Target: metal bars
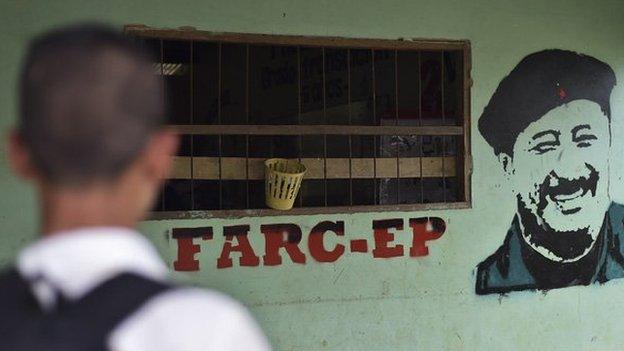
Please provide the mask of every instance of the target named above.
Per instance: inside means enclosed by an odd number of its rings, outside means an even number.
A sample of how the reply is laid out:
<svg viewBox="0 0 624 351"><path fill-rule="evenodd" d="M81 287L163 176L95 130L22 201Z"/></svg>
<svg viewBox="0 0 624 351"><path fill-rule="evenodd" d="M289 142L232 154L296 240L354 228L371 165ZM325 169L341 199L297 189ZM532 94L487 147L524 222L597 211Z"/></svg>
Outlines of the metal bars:
<svg viewBox="0 0 624 351"><path fill-rule="evenodd" d="M419 135L434 136L449 135L462 136L465 129L461 126L377 126L349 125L255 125L251 126L243 125L175 125L173 126L180 134L191 135L263 135L267 136L276 135L290 136L303 135L374 135L381 136L404 135Z"/></svg>
<svg viewBox="0 0 624 351"><path fill-rule="evenodd" d="M190 41L189 44L190 57L189 58L190 75L189 79L190 83L190 125L194 124L194 60L195 62L194 53L194 41ZM195 183L193 175L194 173L194 136L190 136L190 147L191 163L190 161L191 177L190 193L191 201L191 209L194 210L195 208L195 196L194 192L195 188Z"/></svg>
<svg viewBox="0 0 624 351"><path fill-rule="evenodd" d="M439 54L441 55L440 68L440 85L441 91L440 95L441 103L441 114L442 124L445 125L445 77L444 73L445 67L445 52L443 51ZM445 136L441 136L442 142L442 170L443 170L442 174L443 202L447 202L447 190L446 177L444 172L445 170L444 158L446 155L446 149Z"/></svg>
<svg viewBox="0 0 624 351"><path fill-rule="evenodd" d="M250 45L246 43L245 48L245 66L246 64L245 73L245 105L246 123L250 125L250 107L249 86L250 64ZM246 144L245 148L246 152L246 167L245 171L246 175L246 180L245 184L246 190L246 208L250 208L250 198L249 194L250 190L249 185L249 150L250 146L249 139L249 133L245 134Z"/></svg>
<svg viewBox="0 0 624 351"><path fill-rule="evenodd" d="M348 120L349 127L352 123L351 97L351 49L347 49L347 98ZM349 147L348 145L349 151L349 205L353 205L353 185L352 162L353 153L352 146L352 136L350 133L348 136Z"/></svg>
<svg viewBox="0 0 624 351"><path fill-rule="evenodd" d="M195 124L199 106L195 99L201 99L195 91L197 81L203 78L195 73L197 42L208 41L204 33L200 36L188 37L190 48L190 62L188 66L191 78L190 83L191 96L189 100L190 106L190 125L179 125L175 126L181 134L190 135L190 168L188 174L189 178L185 176L177 177L175 179L190 179L190 188L191 206L189 210L195 209L196 196L196 179L210 180L215 178L206 177L208 170L199 169L199 158L205 167L208 158L204 157L197 158L195 153L198 140L193 136L200 135L215 135L218 139L217 153L218 167L218 187L219 199L217 208L223 210L230 210L230 200L226 204L224 198L224 187L233 185L228 179L240 179L245 181L242 206L246 208L257 205L257 201L252 204L250 182L259 178L254 172L259 172L252 165L258 162L258 153L250 139L250 136L298 136L293 142L298 143L295 157L302 161L304 150L303 136L317 136L322 138L323 144L322 167L321 165L323 187L322 192L322 205L328 206L328 194L337 184L332 180L332 187L328 187L330 179L344 179L344 187L348 186L348 198L341 203L358 206L363 204L361 198L356 199L353 194L358 194L358 189L355 185L354 179L367 179L362 175L360 167L370 160L373 189L373 204L394 203L398 204L402 203L402 188L406 183L402 183L401 179L410 176L420 180L420 203L425 203L425 178L434 177L438 172L430 170L433 164L427 163L435 159L443 164L440 169L442 181L443 203L448 201L447 177L451 176L456 177L462 182L463 192L466 196L469 194L468 183L465 179L468 175L470 158L469 153L469 145L463 145L463 151L462 155L448 154L447 149L447 137L462 136L463 144L468 142L469 125L465 120L469 112L468 92L469 76L465 71L469 69L469 55L465 54L469 48L466 42L456 42L440 44L435 42L423 42L422 46L403 45L389 46L389 41L368 41L372 45L365 47L355 42L359 40L317 41L312 42L303 40L304 45L293 45L289 42L295 38L290 37L280 37L277 43L287 46L291 44L296 51L296 89L297 93L296 124L292 125L277 124L273 125L260 125L254 124L255 118L253 114L255 110L251 108L251 96L259 96L252 86L250 76L255 63L250 45L263 44L263 40L267 40L266 36L260 41L251 40L245 41L240 38L249 38L245 36L214 36L225 40L214 40L218 47L217 92L217 125L205 124L201 125ZM229 73L233 68L223 65L231 65L230 60L223 57L223 43L244 43L244 76L244 117L245 125L228 124L223 115L224 103L228 104L228 100L224 100L223 70L227 68ZM302 47L314 47L318 47L321 55L322 74L313 79L322 80L322 120L324 124L305 124L302 115L303 76L302 71ZM437 124L428 120L425 123L425 118L436 118L429 115L425 116L423 109L424 82L422 82L423 74L423 57L420 52L425 49L439 53L440 60L440 81L441 87L439 91L441 109L438 117L442 120L441 124ZM405 94L410 94L408 90L401 92L405 79L400 85L399 78L402 73L399 56L405 49L418 52L418 61L413 64L418 66L418 108L416 124L409 124L409 116L409 111L405 118L401 115L405 108L400 107L401 101ZM346 106L342 105L349 122L340 125L332 124L332 119L336 114L335 100L328 100L333 88L330 78L335 79L331 74L335 69L335 57L325 48L343 48L346 55L346 65L342 74L346 74ZM362 115L361 109L363 105L358 101L361 97L354 99L354 84L361 84L362 81L372 85L370 92L370 102L372 106L372 125L363 125L354 119ZM240 176L235 175L233 165L239 164L235 157L226 157L227 151L226 147L233 147L229 141L224 145L224 135L241 135L244 139L245 147L243 163L240 168ZM456 93L462 104L461 110L465 122L453 125L446 125L447 111L452 111L447 108L445 100L449 92L452 100L455 93L447 91L447 89L464 89ZM444 53L453 50L462 54L459 58L462 63L461 73L462 84L447 83L446 76L446 64L457 64L452 60L448 61ZM372 157L354 158L354 136L372 136L373 152ZM369 55L370 65L369 71L370 77L362 80L362 67L354 63L354 49L365 49ZM348 154L344 160L344 164L340 164L338 159L328 159L329 153L335 154L334 149L329 149L335 145L346 145L338 142L342 139L333 137L330 144L328 136L345 136L344 142L348 141ZM424 136L431 136L433 140L442 140L442 154L435 157L426 157L431 151L424 152ZM411 156L402 154L403 142L416 135L419 152ZM382 180L387 182L396 181L396 199L380 194ZM387 136L383 140L390 139L389 144L394 153L392 164L388 163L385 152L381 149L387 147L380 136ZM157 41L160 45L160 74L164 76L163 67L172 62L165 62L165 57L162 38ZM389 59L393 59L393 77L377 77L384 72L388 72ZM132 32L153 35L157 31L149 31L139 30L135 27L127 30ZM390 117L389 113L392 105L394 105L393 114L394 123L388 123ZM167 200L164 195L161 199L162 208L171 207L166 205ZM314 176L316 171L312 170L309 179L319 179ZM302 196L298 201L299 206L304 206L304 200ZM470 198L464 197L457 202L467 202ZM387 167L391 165L395 173L389 173ZM394 91L394 101L387 100ZM359 80L354 80L354 70L358 70L356 74ZM277 150L271 145L271 156ZM392 79L395 85L391 88L389 84ZM355 61L361 61L363 57L356 57ZM409 61L405 61L405 67L409 67ZM356 89L362 90L361 86L356 85ZM308 157L305 162L310 162L314 163ZM164 38L176 39L165 35ZM231 114L229 111L227 115L229 120ZM447 154L454 156L455 158L447 157ZM355 43L354 45L345 45L348 43ZM335 110L328 112L330 107ZM343 99L339 104L345 104ZM345 60L345 58L338 58L338 60ZM227 189L228 194L233 192ZM362 140L364 147L366 141ZM255 157L250 157L253 152ZM287 40L281 43L279 40ZM417 156L417 162L413 156ZM355 168L359 173L355 174ZM431 146L427 146L429 151ZM276 156L280 156L279 151ZM404 165L407 169L403 170Z"/></svg>
<svg viewBox="0 0 624 351"><path fill-rule="evenodd" d="M301 103L301 47L297 45L297 98L298 102L297 113L297 120L298 124L301 124L301 108L302 110ZM299 133L298 144L298 159L300 162L302 157L303 141L303 136ZM303 194L306 187L300 186L298 203L299 202L299 207L303 206Z"/></svg>
<svg viewBox="0 0 624 351"><path fill-rule="evenodd" d="M418 110L419 126L423 128L422 107L422 79L419 78L422 77L422 54L419 50L418 55L418 106ZM423 171L422 164L424 139L422 135L416 137L419 144L420 166L420 172L422 175ZM420 179L420 189L421 199L420 203L424 203L424 181L422 177Z"/></svg>
<svg viewBox="0 0 624 351"><path fill-rule="evenodd" d="M218 67L217 106L217 121L220 125L221 122L222 102L222 95L222 43L218 43ZM218 188L219 200L218 198L219 209L223 209L223 200L222 161L222 136L220 133L218 136L218 146L219 168L219 182Z"/></svg>
<svg viewBox="0 0 624 351"><path fill-rule="evenodd" d="M323 118L324 124L328 124L327 118L326 97L327 99L326 74L326 62L325 47L322 47L322 88ZM323 181L324 197L324 206L327 207L327 200L328 196L327 189L328 186L327 181L327 134L323 134L323 152L324 174Z"/></svg>
<svg viewBox="0 0 624 351"><path fill-rule="evenodd" d="M394 105L395 113L395 124L399 127L399 110L398 79L398 51L394 50L394 79L395 107ZM399 160L400 148L400 136L396 136L396 170L397 174L396 179L396 204L400 203L400 164Z"/></svg>
<svg viewBox="0 0 624 351"><path fill-rule="evenodd" d="M376 127L379 124L377 120L377 116L376 109L377 111L376 96L376 85L375 62L375 50L371 48L371 59L372 81L372 101L373 105L372 109L373 113L373 123ZM378 147L377 142L378 136L374 134L373 139L373 171L374 179L373 177L374 197L374 204L378 204L378 190L379 188L377 180L377 149Z"/></svg>

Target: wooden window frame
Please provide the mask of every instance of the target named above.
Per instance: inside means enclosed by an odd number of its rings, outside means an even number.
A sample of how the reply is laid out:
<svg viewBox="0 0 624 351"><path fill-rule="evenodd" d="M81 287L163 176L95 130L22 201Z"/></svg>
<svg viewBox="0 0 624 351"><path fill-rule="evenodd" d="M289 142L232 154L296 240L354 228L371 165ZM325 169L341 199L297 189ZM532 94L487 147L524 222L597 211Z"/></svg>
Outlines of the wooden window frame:
<svg viewBox="0 0 624 351"><path fill-rule="evenodd" d="M457 202L425 203L389 205L357 205L351 206L294 208L287 211L268 209L205 210L167 211L152 212L147 220L226 218L296 215L343 214L374 212L415 211L466 209L472 207L471 185L472 163L470 134L471 130L470 93L472 82L471 75L471 46L469 40L438 40L426 39L398 40L283 35L235 33L203 31L190 27L181 27L177 29L161 29L148 27L144 25L126 25L123 30L126 34L147 39L198 41L245 44L288 45L303 47L317 47L350 49L439 51L446 50L460 50L463 54L462 100L463 124L459 126L340 126L338 130L335 125L254 125L254 135L322 135L327 134L360 135L447 135L462 136L461 154L456 157L462 160L463 167L455 169L456 175L462 182L464 198ZM204 135L233 134L250 135L247 125L177 125L177 130L182 134Z"/></svg>

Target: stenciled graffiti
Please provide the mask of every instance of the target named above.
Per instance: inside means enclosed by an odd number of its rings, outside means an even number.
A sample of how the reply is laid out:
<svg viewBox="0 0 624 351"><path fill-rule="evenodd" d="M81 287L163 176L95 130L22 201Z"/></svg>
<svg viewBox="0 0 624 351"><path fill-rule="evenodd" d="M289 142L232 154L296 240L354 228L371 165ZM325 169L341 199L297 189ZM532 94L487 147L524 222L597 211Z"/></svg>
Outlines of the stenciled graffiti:
<svg viewBox="0 0 624 351"><path fill-rule="evenodd" d="M517 209L503 243L497 251L478 265L476 279L476 294L504 293L524 289L541 290L603 282L624 276L624 259L622 242L624 206L611 202L609 194L609 149L611 145L611 117L610 96L616 81L614 73L609 65L593 57L565 50L545 50L528 55L500 82L479 120L479 131L493 149L508 180Z"/></svg>
<svg viewBox="0 0 624 351"><path fill-rule="evenodd" d="M335 262L348 252L365 254L369 252L369 240L365 238L355 238L334 243L332 248L325 241L327 235L333 235L338 239L345 239L345 221L322 221L313 226L305 239L301 227L292 223L266 224L260 226L260 232L264 238L263 256L259 256L259 250L252 247L249 238L251 225L243 224L223 227L223 239L220 256L214 260L218 269L233 267L235 263L232 256L238 257L238 265L243 267L274 266L283 264L283 253L294 263L303 264L307 263L307 257L302 248L305 244L310 257L316 262L327 263ZM373 220L372 225L373 246L371 252L373 258L391 258L405 256L406 252L411 257L420 257L429 255L428 242L438 239L444 234L446 227L445 221L437 217L410 218L407 222L411 235L411 246L407 251L403 244L395 243L395 236L404 229L405 221L401 218L395 219ZM198 228L173 228L170 235L177 243L177 256L173 264L174 271L200 271L200 262L197 257L202 248L202 242L206 244L215 239L213 227L202 227Z"/></svg>

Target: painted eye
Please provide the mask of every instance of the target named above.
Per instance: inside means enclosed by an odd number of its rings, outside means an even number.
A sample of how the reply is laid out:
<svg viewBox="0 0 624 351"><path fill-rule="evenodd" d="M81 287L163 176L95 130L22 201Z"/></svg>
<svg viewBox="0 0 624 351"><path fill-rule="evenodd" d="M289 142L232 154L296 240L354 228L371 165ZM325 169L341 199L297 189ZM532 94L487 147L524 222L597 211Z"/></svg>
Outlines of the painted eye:
<svg viewBox="0 0 624 351"><path fill-rule="evenodd" d="M539 155L543 154L547 152L555 150L558 144L559 143L553 142L542 142L533 147L533 148L529 149L529 151L536 153Z"/></svg>
<svg viewBox="0 0 624 351"><path fill-rule="evenodd" d="M595 135L591 135L590 134L586 135L582 135L576 138L577 146L583 148L591 146L593 141L598 139Z"/></svg>

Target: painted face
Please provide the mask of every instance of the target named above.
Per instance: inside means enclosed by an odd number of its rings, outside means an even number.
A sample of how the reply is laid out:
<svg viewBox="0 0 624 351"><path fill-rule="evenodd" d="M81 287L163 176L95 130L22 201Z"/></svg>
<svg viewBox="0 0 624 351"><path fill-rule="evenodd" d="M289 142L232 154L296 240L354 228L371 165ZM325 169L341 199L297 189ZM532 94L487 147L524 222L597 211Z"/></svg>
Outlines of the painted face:
<svg viewBox="0 0 624 351"><path fill-rule="evenodd" d="M610 142L609 122L599 105L588 100L575 100L551 110L538 120L532 123L518 136L513 149L513 157L501 154L501 160L512 182L514 192L518 199L518 210L523 227L523 237L528 244L545 257L558 262L573 262L587 254L597 239L610 201L608 191L608 157Z"/></svg>

